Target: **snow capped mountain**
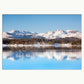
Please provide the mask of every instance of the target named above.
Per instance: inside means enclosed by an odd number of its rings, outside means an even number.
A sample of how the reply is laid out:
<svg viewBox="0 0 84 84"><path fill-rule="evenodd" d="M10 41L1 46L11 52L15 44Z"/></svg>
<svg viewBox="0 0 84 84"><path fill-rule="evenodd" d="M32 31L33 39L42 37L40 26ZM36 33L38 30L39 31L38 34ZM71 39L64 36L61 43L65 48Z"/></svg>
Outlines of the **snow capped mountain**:
<svg viewBox="0 0 84 84"><path fill-rule="evenodd" d="M58 30L54 32L50 31L46 33L41 33L37 35L42 36L48 39L63 38L68 37L70 37L81 38L81 34L82 36L81 32L74 30L65 30L65 31L58 29Z"/></svg>
<svg viewBox="0 0 84 84"><path fill-rule="evenodd" d="M13 37L13 36L6 32L3 32L3 38L9 38Z"/></svg>
<svg viewBox="0 0 84 84"><path fill-rule="evenodd" d="M3 32L3 39L25 39L38 38L43 38L50 39L61 38L70 37L81 38L82 35L81 32L74 30L64 30L66 31L58 29L57 31L53 32L54 31L49 31L46 33L38 33L26 31L13 30L8 32Z"/></svg>
<svg viewBox="0 0 84 84"><path fill-rule="evenodd" d="M12 30L11 31L7 32L11 34L22 35L26 35L37 34L34 32L23 31L15 30L16 31Z"/></svg>
<svg viewBox="0 0 84 84"><path fill-rule="evenodd" d="M54 32L50 31L46 33L45 33L42 35L43 37L48 39L52 39L53 37Z"/></svg>
<svg viewBox="0 0 84 84"><path fill-rule="evenodd" d="M6 39L21 39L19 38L24 39L28 38L28 39L32 38L36 38L37 37L36 34L38 34L34 32L22 31L17 30L13 30L8 32L3 32L3 38Z"/></svg>

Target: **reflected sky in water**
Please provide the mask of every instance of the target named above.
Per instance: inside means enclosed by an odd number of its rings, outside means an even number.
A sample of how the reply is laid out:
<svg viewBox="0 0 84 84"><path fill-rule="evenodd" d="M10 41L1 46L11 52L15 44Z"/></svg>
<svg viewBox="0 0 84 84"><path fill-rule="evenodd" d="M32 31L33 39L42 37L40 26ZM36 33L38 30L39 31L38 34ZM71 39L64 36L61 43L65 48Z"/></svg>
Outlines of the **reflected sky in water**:
<svg viewBox="0 0 84 84"><path fill-rule="evenodd" d="M46 70L44 69L48 70L57 69L62 69L60 70L65 69L81 69L81 50L79 49L16 49L18 50L14 49L7 49L3 50L3 69L12 69L10 70L14 69L17 70L17 69L21 70L19 69L23 70L28 69L42 69Z"/></svg>

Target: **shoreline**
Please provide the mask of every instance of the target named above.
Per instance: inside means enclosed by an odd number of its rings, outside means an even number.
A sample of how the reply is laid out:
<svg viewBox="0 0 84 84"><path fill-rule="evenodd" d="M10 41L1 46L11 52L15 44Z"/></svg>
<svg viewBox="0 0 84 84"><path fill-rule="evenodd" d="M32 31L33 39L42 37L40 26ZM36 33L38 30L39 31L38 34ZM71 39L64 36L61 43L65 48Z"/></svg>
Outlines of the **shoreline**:
<svg viewBox="0 0 84 84"><path fill-rule="evenodd" d="M41 48L39 47L45 48L49 47L62 48L64 47L67 48L75 47L79 48L80 47L81 49L81 45L73 45L69 43L65 44L61 44L57 43L53 44L48 44L42 43L44 44L37 43L33 44L7 44L9 45L5 44L1 45L4 47L2 48L9 47L30 47Z"/></svg>

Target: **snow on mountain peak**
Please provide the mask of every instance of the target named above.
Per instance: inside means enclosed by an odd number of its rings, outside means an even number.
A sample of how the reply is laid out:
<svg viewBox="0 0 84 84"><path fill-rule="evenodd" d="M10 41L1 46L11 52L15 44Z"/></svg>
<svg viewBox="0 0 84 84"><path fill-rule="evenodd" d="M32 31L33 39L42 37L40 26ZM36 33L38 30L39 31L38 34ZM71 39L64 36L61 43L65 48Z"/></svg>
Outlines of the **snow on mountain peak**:
<svg viewBox="0 0 84 84"><path fill-rule="evenodd" d="M51 34L55 32L52 31L48 31L47 34Z"/></svg>
<svg viewBox="0 0 84 84"><path fill-rule="evenodd" d="M16 30L12 30L7 33L14 33L15 31Z"/></svg>
<svg viewBox="0 0 84 84"><path fill-rule="evenodd" d="M29 38L43 38L50 39L61 38L70 37L81 38L82 35L81 32L74 30L64 30L66 31L59 29L58 28L55 32L51 31L49 31L46 33L38 33L26 31L12 30L8 32L3 32L3 38L7 38L7 39L11 38L11 39L15 38L16 39L21 38L25 39L24 38L28 39L27 38L31 39Z"/></svg>
<svg viewBox="0 0 84 84"><path fill-rule="evenodd" d="M57 29L57 32L56 30L54 35L57 35L66 34L65 31L61 30L62 29Z"/></svg>
<svg viewBox="0 0 84 84"><path fill-rule="evenodd" d="M66 32L71 33L76 33L80 31L75 30L66 30Z"/></svg>

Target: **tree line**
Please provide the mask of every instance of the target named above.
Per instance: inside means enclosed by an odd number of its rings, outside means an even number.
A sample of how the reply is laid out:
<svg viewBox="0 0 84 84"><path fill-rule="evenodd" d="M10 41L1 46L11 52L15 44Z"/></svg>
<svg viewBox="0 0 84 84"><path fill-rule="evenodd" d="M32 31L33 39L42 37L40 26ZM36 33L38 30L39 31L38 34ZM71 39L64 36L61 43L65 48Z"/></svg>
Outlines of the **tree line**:
<svg viewBox="0 0 84 84"><path fill-rule="evenodd" d="M67 38L63 38L49 39L39 38L25 39L3 39L3 44L28 44L41 43L39 44L44 43L52 44L57 43L70 43L74 45L77 44L75 45L81 44L81 39L70 37L65 37Z"/></svg>

